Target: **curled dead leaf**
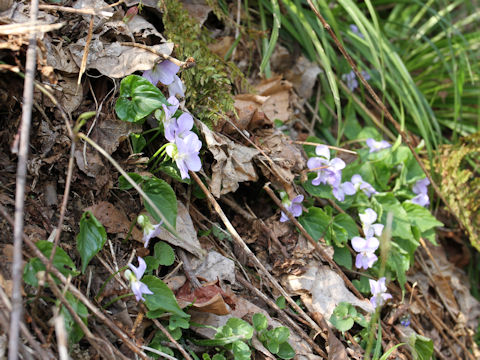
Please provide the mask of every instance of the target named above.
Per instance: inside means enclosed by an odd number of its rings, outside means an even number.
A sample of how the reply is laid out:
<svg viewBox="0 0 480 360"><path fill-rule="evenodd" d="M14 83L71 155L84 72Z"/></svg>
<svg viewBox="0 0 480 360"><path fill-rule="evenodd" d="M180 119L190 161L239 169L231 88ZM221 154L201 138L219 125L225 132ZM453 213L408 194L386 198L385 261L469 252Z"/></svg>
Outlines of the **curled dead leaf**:
<svg viewBox="0 0 480 360"><path fill-rule="evenodd" d="M215 160L212 166L212 179L210 183L210 190L214 196L218 198L220 196L237 190L240 182L251 181L257 181L258 177L253 165L252 160L259 152L258 150L241 145L234 142L222 135L214 132L201 122L197 122L197 125L204 136L208 148Z"/></svg>
<svg viewBox="0 0 480 360"><path fill-rule="evenodd" d="M192 308L198 311L211 313L218 315L225 315L230 313L230 309L235 309L235 301L232 293L228 293L221 289L219 281L211 283L207 283L192 291L190 282L187 281L178 291L175 295L180 306L193 303Z"/></svg>

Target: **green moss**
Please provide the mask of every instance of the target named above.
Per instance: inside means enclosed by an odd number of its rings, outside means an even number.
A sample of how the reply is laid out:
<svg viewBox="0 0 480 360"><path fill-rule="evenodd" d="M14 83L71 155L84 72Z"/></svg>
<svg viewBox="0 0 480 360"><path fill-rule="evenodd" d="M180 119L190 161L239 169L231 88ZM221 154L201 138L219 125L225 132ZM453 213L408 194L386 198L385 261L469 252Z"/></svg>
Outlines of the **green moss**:
<svg viewBox="0 0 480 360"><path fill-rule="evenodd" d="M195 67L182 71L181 77L186 86L186 106L202 121L208 125L215 124L228 113L234 111L232 92L232 84L234 79L243 79L243 75L237 67L231 62L226 62L221 58L210 51L207 46L211 40L208 33L191 17L178 0L164 0L165 12L163 18L165 29L165 35L176 45L175 56L180 59L184 60L190 57L194 58L196 63Z"/></svg>
<svg viewBox="0 0 480 360"><path fill-rule="evenodd" d="M455 145L444 145L439 149L435 163L436 167L435 171L439 171L442 177L441 182L441 191L446 198L455 214L463 224L470 238L471 244L480 252L480 179L477 173L480 163L479 159L480 149L480 132L462 139Z"/></svg>

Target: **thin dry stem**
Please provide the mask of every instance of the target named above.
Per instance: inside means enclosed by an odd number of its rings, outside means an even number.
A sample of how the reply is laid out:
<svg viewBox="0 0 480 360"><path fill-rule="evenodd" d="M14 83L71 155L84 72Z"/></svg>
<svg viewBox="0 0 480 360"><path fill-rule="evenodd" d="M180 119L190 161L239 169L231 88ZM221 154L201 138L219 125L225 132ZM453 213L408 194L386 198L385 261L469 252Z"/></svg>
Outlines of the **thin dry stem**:
<svg viewBox="0 0 480 360"><path fill-rule="evenodd" d="M346 149L339 147L323 144L325 146L329 148L329 149L336 150L342 152L358 155L356 151ZM310 145L314 146L323 145L318 143L303 141L293 141L292 139L291 143L303 145Z"/></svg>
<svg viewBox="0 0 480 360"><path fill-rule="evenodd" d="M84 73L86 68L89 51L91 40L92 40L94 23L94 18L93 14L90 18L90 20L88 32L86 42L84 49L80 68L77 81L77 91L78 93L78 88L81 82L81 79Z"/></svg>
<svg viewBox="0 0 480 360"><path fill-rule="evenodd" d="M185 351L185 350L172 336L165 328L157 319L151 319L154 323L162 332L177 348L181 353L186 360L192 360L191 356Z"/></svg>
<svg viewBox="0 0 480 360"><path fill-rule="evenodd" d="M194 66L195 65L195 61L191 58L187 59L187 61L181 61L169 55L161 53L157 51L151 47L143 44L130 42L120 42L120 45L127 46L136 47L152 53L164 59L164 60L168 60L183 69L186 69Z"/></svg>
<svg viewBox="0 0 480 360"><path fill-rule="evenodd" d="M37 35L34 31L29 38L29 44L26 57L26 71L24 84L22 114L20 140L16 181L15 208L14 241L12 272L12 279L13 283L12 294L12 310L10 319L8 360L17 360L18 356L19 336L19 332L23 308L21 291L22 287L22 244L24 221L24 208L27 165L32 110L33 102L33 91L36 66L36 61ZM30 21L36 22L38 14L38 0L33 0L30 9Z"/></svg>

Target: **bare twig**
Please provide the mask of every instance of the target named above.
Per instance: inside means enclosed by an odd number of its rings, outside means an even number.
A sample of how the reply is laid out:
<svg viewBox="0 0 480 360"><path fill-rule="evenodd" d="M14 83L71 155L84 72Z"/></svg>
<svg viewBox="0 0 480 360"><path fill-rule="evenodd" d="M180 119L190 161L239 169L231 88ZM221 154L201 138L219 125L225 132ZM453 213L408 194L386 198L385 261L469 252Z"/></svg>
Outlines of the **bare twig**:
<svg viewBox="0 0 480 360"><path fill-rule="evenodd" d="M298 305L276 280L267 270L265 267L245 243L241 237L228 219L220 206L211 193L195 172L189 171L190 175L200 187L228 230L236 244L246 253L256 266L274 287L284 296L287 301L309 324L316 332L321 332L321 330L318 326Z"/></svg>
<svg viewBox="0 0 480 360"><path fill-rule="evenodd" d="M4 35L27 34L28 33L48 32L59 29L67 23L63 22L54 24L47 24L35 21L31 21L29 22L16 24L0 25L0 34Z"/></svg>
<svg viewBox="0 0 480 360"><path fill-rule="evenodd" d="M201 288L201 285L199 281L194 273L189 259L187 255L184 250L178 248L177 251L179 257L183 265L183 268L186 276L189 281L191 286L195 289Z"/></svg>
<svg viewBox="0 0 480 360"><path fill-rule="evenodd" d="M60 360L69 360L68 351L68 340L66 332L65 325L64 316L61 314L57 314L54 319L54 325L57 341L57 346Z"/></svg>
<svg viewBox="0 0 480 360"><path fill-rule="evenodd" d="M143 349L161 356L162 357L166 359L173 360L177 360L177 358L176 358L158 350L147 346L141 345L142 349Z"/></svg>
<svg viewBox="0 0 480 360"><path fill-rule="evenodd" d="M415 159L418 163L429 180L437 195L442 201L461 226L465 228L463 224L451 207L449 203L440 191L440 189L426 168L424 164L415 150L409 136L406 131L403 131L400 124L395 120L383 102L378 96L370 85L365 79L359 70L357 66L351 57L347 52L329 25L313 4L311 0L307 0L311 8L322 24L324 28L331 36L339 50L345 58L357 76L385 115L385 116L392 124L400 135L403 142L407 145Z"/></svg>
<svg viewBox="0 0 480 360"><path fill-rule="evenodd" d="M59 219L55 234L54 242L52 250L50 255L49 262L46 268L46 271L49 272L54 258L59 241L61 232L62 232L64 219L67 205L69 197L70 188L71 184L74 164L75 142L72 141L70 152L70 155L67 172L67 176L65 182L65 187L61 206Z"/></svg>
<svg viewBox="0 0 480 360"><path fill-rule="evenodd" d="M22 284L22 245L24 213L25 188L26 180L30 130L33 101L33 91L36 66L36 47L37 35L35 32L30 35L28 48L26 58L26 72L24 84L22 114L20 140L16 181L15 210L14 243L12 273L13 288L12 291L12 311L10 319L9 342L8 360L16 360L18 357L18 352L19 332L22 314L22 296L21 292ZM30 21L36 21L38 13L38 0L31 1L30 16Z"/></svg>
<svg viewBox="0 0 480 360"><path fill-rule="evenodd" d="M90 20L88 32L83 54L80 68L77 81L77 93L84 72L86 68L89 51L90 45L92 39L94 22L94 17L93 14L90 18Z"/></svg>
<svg viewBox="0 0 480 360"><path fill-rule="evenodd" d="M51 10L64 12L85 15L91 15L102 16L108 18L112 17L114 13L113 12L105 11L102 10L109 7L95 8L86 8L78 9L69 7L53 5L39 5L39 8L43 10Z"/></svg>
<svg viewBox="0 0 480 360"><path fill-rule="evenodd" d="M330 149L336 150L342 152L358 155L356 151L354 151L338 147L325 144L323 145L326 146ZM303 145L309 145L316 146L321 145L323 144L313 143L315 142L297 141L293 141L292 139L291 143Z"/></svg>

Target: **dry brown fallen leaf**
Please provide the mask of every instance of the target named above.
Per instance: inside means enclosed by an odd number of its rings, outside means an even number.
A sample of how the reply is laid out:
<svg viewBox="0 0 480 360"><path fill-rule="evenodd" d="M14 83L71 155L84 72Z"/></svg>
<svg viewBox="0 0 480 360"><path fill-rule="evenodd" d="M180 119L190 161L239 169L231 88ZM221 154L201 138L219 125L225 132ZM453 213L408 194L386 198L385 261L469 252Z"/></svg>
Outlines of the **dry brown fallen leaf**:
<svg viewBox="0 0 480 360"><path fill-rule="evenodd" d="M214 196L218 198L220 196L237 190L240 182L251 181L258 181L258 176L254 168L252 161L253 157L259 153L257 149L250 148L232 141L225 136L214 132L201 122L197 122L197 125L204 136L207 147L212 154L215 160L212 166L212 179L210 183L210 190Z"/></svg>
<svg viewBox="0 0 480 360"><path fill-rule="evenodd" d="M230 313L230 309L235 309L235 300L232 292L226 292L220 287L220 283L217 279L217 281L204 284L199 288L195 289L192 291L190 282L188 281L177 291L176 296L180 306L183 307L193 302L192 308L201 312L206 312L218 315L225 315Z"/></svg>
<svg viewBox="0 0 480 360"><path fill-rule="evenodd" d="M215 54L222 58L224 58L228 51L231 47L235 39L231 36L223 36L225 37L220 37L216 39L213 43L208 45L208 48Z"/></svg>
<svg viewBox="0 0 480 360"><path fill-rule="evenodd" d="M305 273L299 276L289 275L282 279L289 289L302 297L302 301L310 312L319 312L327 320L329 319L337 305L341 302L347 302L362 309L366 312L370 313L374 310L372 304L367 299L361 300L348 290L341 277L327 266L322 265L316 261L311 261L306 269Z"/></svg>
<svg viewBox="0 0 480 360"><path fill-rule="evenodd" d="M270 129L266 128L256 132L256 136L261 139L258 144L268 158L261 154L255 158L262 161L256 161L265 176L271 181L274 186L285 190L292 197L297 195L293 186L295 176L299 174L306 166L306 161L300 149L292 143L287 136L277 129ZM264 166L268 163L269 167ZM273 162L273 164L269 160L270 158Z"/></svg>
<svg viewBox="0 0 480 360"><path fill-rule="evenodd" d="M232 117L232 121L238 129L243 130L248 128L251 131L267 126L271 127L275 119L285 122L291 117L291 111L289 110L290 92L292 85L290 82L283 80L281 76L276 76L272 78L264 80L254 87L256 93L239 94L234 97L235 102L234 105L237 117ZM228 134L232 134L237 131L234 127L227 123L221 125L220 130Z"/></svg>
<svg viewBox="0 0 480 360"><path fill-rule="evenodd" d="M205 0L181 0L183 6L189 13L193 18L197 20L197 21L201 26L207 19L208 15L212 10Z"/></svg>
<svg viewBox="0 0 480 360"><path fill-rule="evenodd" d="M99 38L92 39L86 69L96 69L102 74L114 78L122 78L136 71L147 70L152 69L159 57L155 54L140 48L129 46L121 45L117 42L110 44L103 43ZM78 66L80 66L86 39L81 39L76 43L71 45L69 48L74 60ZM159 53L170 54L173 47L172 43L151 46L152 49Z"/></svg>
<svg viewBox="0 0 480 360"><path fill-rule="evenodd" d="M81 105L84 100L83 84L77 85L77 77L67 76L60 74L56 74L57 80L56 84L51 86L54 90L54 94L55 98L66 112L71 114L73 112ZM41 104L42 100L44 105L50 107L56 107L53 103L39 91L36 91L35 93L37 101Z"/></svg>
<svg viewBox="0 0 480 360"><path fill-rule="evenodd" d="M189 252L199 258L203 258L205 255L205 250L203 250L197 237L197 233L193 225L193 222L187 209L183 203L177 200L177 206L178 210L176 222L176 230L181 238L181 240L170 234L167 230L163 229L158 237L172 245L177 246Z"/></svg>
<svg viewBox="0 0 480 360"><path fill-rule="evenodd" d="M133 133L140 133L142 130L142 125L137 123L132 123L121 121L111 117L100 117L93 129L91 136L104 150L111 154L117 149L120 143L128 138Z"/></svg>
<svg viewBox="0 0 480 360"><path fill-rule="evenodd" d="M218 280L222 281L227 281L231 284L235 284L235 265L234 261L226 257L215 251L209 251L207 255L204 259L191 258L191 265L194 270L194 275L200 276L208 281L214 281Z"/></svg>
<svg viewBox="0 0 480 360"><path fill-rule="evenodd" d="M95 178L95 182L96 190L103 188L106 185L110 183L113 184L110 173L108 172L106 167L99 153L87 146L85 157L82 150L77 148L74 155L78 168L89 177ZM85 159L88 161L85 164Z"/></svg>
<svg viewBox="0 0 480 360"><path fill-rule="evenodd" d="M106 229L107 233L123 235L124 236L119 236L125 238L129 230L131 223L128 219L124 212L121 211L111 203L104 201L98 203L86 208L85 211L91 211L94 216L99 220ZM135 226L132 230L132 237L140 242L142 238L142 233Z"/></svg>
<svg viewBox="0 0 480 360"><path fill-rule="evenodd" d="M277 44L271 58L271 65L273 70L277 73L283 74L285 79L291 82L295 91L298 95L301 102L307 101L312 96L312 92L317 80L317 76L322 70L315 62L311 62L302 55L296 57L292 54L284 47Z"/></svg>
<svg viewBox="0 0 480 360"><path fill-rule="evenodd" d="M262 106L262 110L271 121L277 119L286 122L289 118L290 114L289 109L289 93L293 85L289 81L283 80L281 76L279 75L263 81L254 87L260 96L268 96L268 98Z"/></svg>

